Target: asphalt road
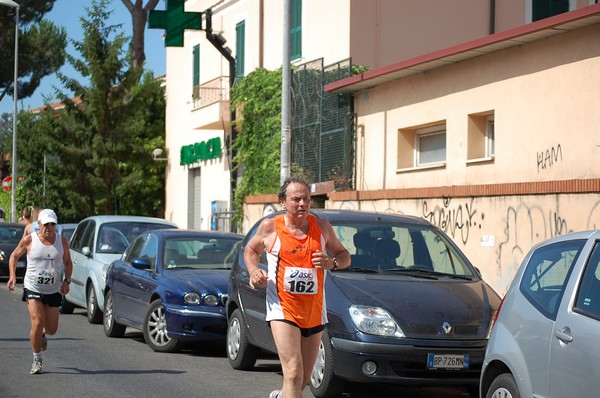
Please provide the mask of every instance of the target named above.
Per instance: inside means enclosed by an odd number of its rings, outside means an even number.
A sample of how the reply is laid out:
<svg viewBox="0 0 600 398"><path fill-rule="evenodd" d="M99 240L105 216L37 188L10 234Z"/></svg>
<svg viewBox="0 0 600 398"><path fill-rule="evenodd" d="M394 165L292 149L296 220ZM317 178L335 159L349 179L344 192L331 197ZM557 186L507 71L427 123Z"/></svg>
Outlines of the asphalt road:
<svg viewBox="0 0 600 398"><path fill-rule="evenodd" d="M43 353L45 374L39 375L29 375L32 359L31 349L28 336L30 324L25 303L21 301L22 288L20 283L14 293L7 292L5 279L0 279L0 398L59 398L82 397L122 398L155 397L247 397L266 398L271 390L280 386L282 381L281 368L276 357L266 354L258 361L255 370L247 372L236 371L231 368L226 358L224 344L192 345L177 354L154 353L145 343L141 332L129 328L124 338L112 339L105 336L101 325L92 325L88 323L83 309L76 309L73 315L61 315L58 334L50 337L47 351ZM436 388L412 389L381 385L350 385L344 397L357 398L385 397L446 398L469 397L464 389ZM307 387L303 397L309 398L313 396Z"/></svg>

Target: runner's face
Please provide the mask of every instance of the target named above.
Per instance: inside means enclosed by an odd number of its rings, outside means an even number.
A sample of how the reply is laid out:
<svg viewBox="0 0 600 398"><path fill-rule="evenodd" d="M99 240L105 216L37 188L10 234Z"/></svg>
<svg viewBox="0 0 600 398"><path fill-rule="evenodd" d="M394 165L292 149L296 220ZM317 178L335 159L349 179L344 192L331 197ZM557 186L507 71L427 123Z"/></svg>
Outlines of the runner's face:
<svg viewBox="0 0 600 398"><path fill-rule="evenodd" d="M290 183L286 190L286 198L283 204L285 207L288 214L294 217L306 217L310 209L311 201L310 193L304 184L300 183Z"/></svg>
<svg viewBox="0 0 600 398"><path fill-rule="evenodd" d="M56 224L54 223L49 223L45 224L41 224L41 235L45 237L51 236L56 233Z"/></svg>

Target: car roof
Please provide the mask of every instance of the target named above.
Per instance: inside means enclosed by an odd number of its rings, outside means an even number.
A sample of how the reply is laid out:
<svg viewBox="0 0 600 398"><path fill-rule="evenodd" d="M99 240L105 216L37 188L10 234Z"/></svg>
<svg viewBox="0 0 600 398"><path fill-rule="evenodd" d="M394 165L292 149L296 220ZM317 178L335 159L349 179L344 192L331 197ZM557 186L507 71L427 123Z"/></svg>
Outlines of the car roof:
<svg viewBox="0 0 600 398"><path fill-rule="evenodd" d="M144 216L120 215L93 215L95 216L90 216L81 221L93 220L101 224L105 223L116 222L147 222L169 224L167 225L177 226L176 224L170 221L160 218Z"/></svg>
<svg viewBox="0 0 600 398"><path fill-rule="evenodd" d="M243 239L243 235L235 233L226 232L218 231L198 230L186 229L156 229L147 231L144 233L159 235L165 238L178 237L197 237L201 238L205 237L210 238L210 237L219 238L226 238Z"/></svg>
<svg viewBox="0 0 600 398"><path fill-rule="evenodd" d="M372 222L383 222L407 224L430 227L434 226L430 222L422 218L414 216L383 212L381 213L358 210L334 209L311 209L309 212L317 217L326 219L332 223L337 223L347 221L357 221L365 223ZM279 211L266 217L273 217L276 215L285 213L285 211Z"/></svg>
<svg viewBox="0 0 600 398"><path fill-rule="evenodd" d="M11 228L17 228L15 227L26 228L24 227L28 224L19 223L7 222L0 222L0 226Z"/></svg>
<svg viewBox="0 0 600 398"><path fill-rule="evenodd" d="M562 235L557 236L550 238L538 243L532 247L532 250L539 248L539 247L565 241L581 239L600 239L600 230L589 230L585 231L572 232Z"/></svg>

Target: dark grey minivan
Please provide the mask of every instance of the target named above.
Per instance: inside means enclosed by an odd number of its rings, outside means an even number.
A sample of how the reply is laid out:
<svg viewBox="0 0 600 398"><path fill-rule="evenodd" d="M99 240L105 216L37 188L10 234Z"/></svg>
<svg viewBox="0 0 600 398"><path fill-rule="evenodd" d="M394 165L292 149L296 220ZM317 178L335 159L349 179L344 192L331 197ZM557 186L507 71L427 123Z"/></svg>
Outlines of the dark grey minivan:
<svg viewBox="0 0 600 398"><path fill-rule="evenodd" d="M326 298L329 320L310 382L311 391L317 397L332 397L344 392L346 381L359 382L394 383L415 386L463 386L476 397L479 377L493 317L501 301L495 291L483 281L479 273L460 250L443 231L421 218L384 213L370 213L357 211L311 210L313 215L327 219L341 241L353 256L350 268L327 273ZM227 352L231 367L242 370L253 368L260 350L276 351L271 332L265 320L265 287L251 289L243 255L245 244L256 232L259 222L247 234L234 260L229 286ZM261 256L261 267L266 270L266 256Z"/></svg>

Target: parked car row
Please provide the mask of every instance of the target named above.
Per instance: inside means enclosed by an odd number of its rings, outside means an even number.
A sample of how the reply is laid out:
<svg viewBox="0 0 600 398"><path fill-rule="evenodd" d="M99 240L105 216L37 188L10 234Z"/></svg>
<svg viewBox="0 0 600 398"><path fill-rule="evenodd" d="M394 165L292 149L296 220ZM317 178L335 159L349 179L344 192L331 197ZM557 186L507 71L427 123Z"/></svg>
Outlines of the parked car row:
<svg viewBox="0 0 600 398"><path fill-rule="evenodd" d="M600 230L557 237L533 247L520 267L504 300L484 281L479 272L445 233L422 218L354 211L312 210L313 215L327 219L353 259L349 268L328 273L326 295L329 322L323 336L309 386L315 397L332 397L342 395L349 382L403 384L413 386L463 386L473 397L516 398L523 396L567 396L567 392L584 397L596 396L591 373L600 368L600 352L593 343L600 333ZM141 330L148 345L156 352L176 352L185 341L225 341L228 360L234 370L252 369L261 351L277 352L265 315L265 288L251 288L242 252L262 219L244 236L220 232L183 230L165 220L118 220L108 216L88 218L78 225L71 241L75 269L64 313L76 305L87 308L89 322L102 322L107 337L123 337L127 326ZM103 232L115 232L112 243L105 243ZM266 269L266 255L261 255L260 267Z"/></svg>
<svg viewBox="0 0 600 398"><path fill-rule="evenodd" d="M120 258L131 240L148 230L163 228L177 228L176 224L166 220L158 218L133 216L95 216L89 217L79 222L70 240L70 247L73 269L69 293L64 297L61 313L72 313L76 305L87 309L87 318L90 323L101 323L104 306L104 295L106 271L111 262Z"/></svg>

